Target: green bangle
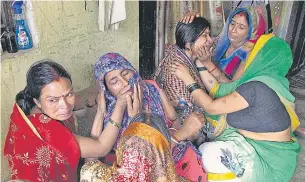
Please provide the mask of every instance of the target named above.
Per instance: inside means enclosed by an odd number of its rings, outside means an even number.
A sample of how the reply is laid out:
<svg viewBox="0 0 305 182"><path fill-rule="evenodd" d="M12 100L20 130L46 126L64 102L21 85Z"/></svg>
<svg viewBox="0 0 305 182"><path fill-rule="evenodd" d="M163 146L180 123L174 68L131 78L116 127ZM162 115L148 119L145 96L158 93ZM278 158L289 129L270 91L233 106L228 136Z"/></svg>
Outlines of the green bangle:
<svg viewBox="0 0 305 182"><path fill-rule="evenodd" d="M197 69L199 72L202 71L207 71L208 70L205 66L203 67L197 67Z"/></svg>
<svg viewBox="0 0 305 182"><path fill-rule="evenodd" d="M116 122L110 118L109 120L111 124L112 124L118 128L119 129L121 129L122 125L121 127L121 124Z"/></svg>

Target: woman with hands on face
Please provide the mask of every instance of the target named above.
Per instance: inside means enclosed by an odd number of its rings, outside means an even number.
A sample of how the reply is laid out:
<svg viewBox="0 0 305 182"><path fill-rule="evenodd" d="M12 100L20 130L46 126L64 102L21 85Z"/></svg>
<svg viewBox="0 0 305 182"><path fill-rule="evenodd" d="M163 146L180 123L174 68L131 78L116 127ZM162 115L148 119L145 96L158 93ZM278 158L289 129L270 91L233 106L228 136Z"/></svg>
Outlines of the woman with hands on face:
<svg viewBox="0 0 305 182"><path fill-rule="evenodd" d="M127 127L133 115L131 104L137 95L133 94L138 94L140 99L138 104L143 112L148 110L153 113L159 115L167 122L166 124L178 129L180 128L180 121L176 116L176 114L171 105L168 103L167 98L162 95L162 90L158 89L154 83L142 80L139 74L125 58L117 53L107 53L100 58L96 63L94 68L95 76L101 90L104 92L106 104L106 112L104 121L95 122L93 125L92 134L98 136L102 130L103 127L107 126L109 122L117 121L120 126L120 136Z"/></svg>
<svg viewBox="0 0 305 182"><path fill-rule="evenodd" d="M106 113L104 121L102 120L96 120L92 129L92 134L99 135L104 127L109 125L108 123L114 120L122 126L117 141L119 141L121 137L127 129L132 119L134 113L138 111L134 109L133 105L137 106L139 103L142 112L148 112L153 114L159 116L172 133L171 141L171 148L173 148L173 154L174 160L179 167L181 172L181 161L186 157L185 151L181 151L180 148L186 139L191 138L194 133L198 133L199 129L203 126L205 120L201 114L194 114L187 119L186 125L182 127L180 119L177 116L173 106L169 103L165 94L162 89L160 89L156 83L152 81L143 81L137 72L126 59L117 53L108 53L101 57L95 65L95 76L98 81L100 87L104 92L106 104ZM194 154L193 152L192 159L187 159L187 161L192 161L193 165L187 168L182 168L185 170L198 165L199 152ZM177 174L186 178L190 178L189 173L184 171ZM192 171L201 170L196 175L200 175L202 179L204 174L201 166ZM139 102L133 100L138 95L134 93L138 93ZM116 150L116 144L113 148ZM196 176L196 180L199 178Z"/></svg>
<svg viewBox="0 0 305 182"><path fill-rule="evenodd" d="M219 36L215 50L213 50L213 55L212 59L208 59L203 62L203 64L219 82L231 82L239 78L243 73L245 65L245 61L252 50L259 37L264 34L266 25L263 15L259 12L258 8L238 8L230 14L225 25L224 26L222 31ZM180 21L187 24L192 22L194 18L199 16L197 12L189 11Z"/></svg>

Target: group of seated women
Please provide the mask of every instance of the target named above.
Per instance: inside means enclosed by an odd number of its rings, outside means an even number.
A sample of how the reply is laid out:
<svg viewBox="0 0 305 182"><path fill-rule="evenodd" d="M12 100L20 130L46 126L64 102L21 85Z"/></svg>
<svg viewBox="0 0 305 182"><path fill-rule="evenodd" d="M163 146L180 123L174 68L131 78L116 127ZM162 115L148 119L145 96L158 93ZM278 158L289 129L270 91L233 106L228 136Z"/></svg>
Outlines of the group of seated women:
<svg viewBox="0 0 305 182"><path fill-rule="evenodd" d="M94 67L95 84L86 90L92 95L88 97L74 92L70 74L59 64L51 60L43 60L33 64L26 75L27 81L26 87L17 94L11 117L11 121L5 144L4 153L9 162L12 179L31 181L76 181L79 174L81 182L112 181L202 181L245 181L249 182L264 181L289 181L294 173L300 151L300 146L293 132L300 129L298 119L293 107L294 97L289 91L289 82L285 77L292 63L291 49L285 41L271 34L264 34L265 26L264 18L258 11L239 8L230 14L218 41L215 51L211 49L214 40L210 36L210 24L205 18L189 14L176 25L176 44L168 48L166 55L155 72L153 80L142 80L135 68L119 53L108 53L100 57ZM97 106L90 137L79 136L75 131L76 122L73 111L93 104ZM112 165L101 162L97 158L106 156L114 149L116 158ZM80 158L89 158L78 175L77 169Z"/></svg>

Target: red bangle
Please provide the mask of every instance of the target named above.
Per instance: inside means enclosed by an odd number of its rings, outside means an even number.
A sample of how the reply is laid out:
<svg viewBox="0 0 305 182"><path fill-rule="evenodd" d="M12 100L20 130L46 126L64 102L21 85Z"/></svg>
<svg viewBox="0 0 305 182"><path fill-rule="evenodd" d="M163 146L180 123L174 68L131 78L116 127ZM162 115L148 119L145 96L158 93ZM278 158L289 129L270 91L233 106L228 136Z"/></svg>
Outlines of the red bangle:
<svg viewBox="0 0 305 182"><path fill-rule="evenodd" d="M211 71L209 69L208 71L209 73L213 72L216 68L215 64L214 67Z"/></svg>

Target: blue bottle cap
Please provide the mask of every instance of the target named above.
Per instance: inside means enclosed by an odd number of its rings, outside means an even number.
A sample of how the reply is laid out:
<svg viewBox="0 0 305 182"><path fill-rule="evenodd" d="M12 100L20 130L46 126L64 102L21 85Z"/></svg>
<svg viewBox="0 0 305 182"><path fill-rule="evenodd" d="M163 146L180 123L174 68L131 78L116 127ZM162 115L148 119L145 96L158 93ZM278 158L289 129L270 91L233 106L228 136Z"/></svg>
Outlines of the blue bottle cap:
<svg viewBox="0 0 305 182"><path fill-rule="evenodd" d="M19 9L14 9L14 13L17 14L22 14L22 9L17 8Z"/></svg>
<svg viewBox="0 0 305 182"><path fill-rule="evenodd" d="M23 1L21 0L17 0L12 3L12 7L13 9L15 14L22 14L22 9Z"/></svg>

